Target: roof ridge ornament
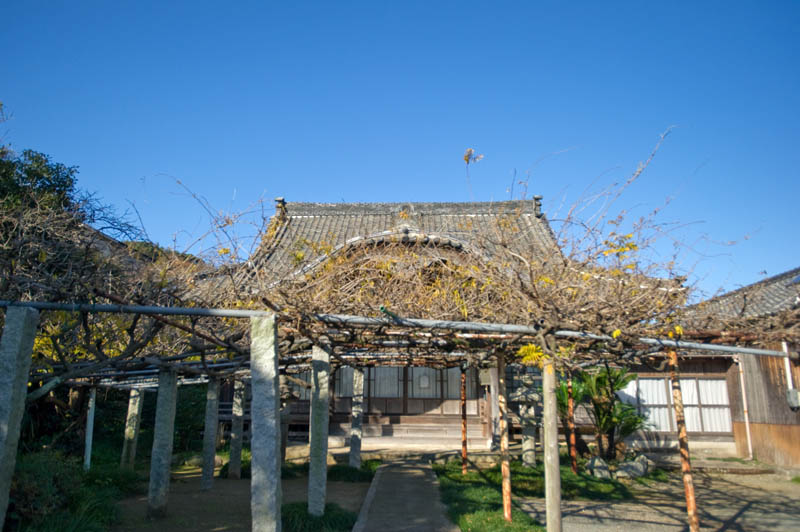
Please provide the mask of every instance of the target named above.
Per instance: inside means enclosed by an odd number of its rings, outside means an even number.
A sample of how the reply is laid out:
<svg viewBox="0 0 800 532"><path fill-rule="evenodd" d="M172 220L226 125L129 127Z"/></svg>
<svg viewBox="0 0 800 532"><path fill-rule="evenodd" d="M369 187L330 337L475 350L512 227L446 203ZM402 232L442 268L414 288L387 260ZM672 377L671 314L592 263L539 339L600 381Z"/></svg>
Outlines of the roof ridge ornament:
<svg viewBox="0 0 800 532"><path fill-rule="evenodd" d="M541 195L535 195L533 196L534 204L534 213L537 218L541 218L542 217L542 213L541 209L543 196Z"/></svg>
<svg viewBox="0 0 800 532"><path fill-rule="evenodd" d="M276 209L276 213L280 221L284 221L287 217L287 213L286 202L284 197L276 197L275 199Z"/></svg>

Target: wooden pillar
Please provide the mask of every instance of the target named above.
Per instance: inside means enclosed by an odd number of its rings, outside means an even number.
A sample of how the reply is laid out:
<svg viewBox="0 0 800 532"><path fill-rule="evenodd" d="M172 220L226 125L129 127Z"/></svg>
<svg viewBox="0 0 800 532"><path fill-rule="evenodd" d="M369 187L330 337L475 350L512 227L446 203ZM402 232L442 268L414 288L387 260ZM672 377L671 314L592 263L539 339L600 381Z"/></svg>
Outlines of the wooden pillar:
<svg viewBox="0 0 800 532"><path fill-rule="evenodd" d="M498 393L498 402L500 441L501 461L502 485L502 499L504 519L508 522L512 522L511 507L511 485L510 470L509 447L509 427L506 394L506 379L505 360L503 352L497 355Z"/></svg>
<svg viewBox="0 0 800 532"><path fill-rule="evenodd" d="M203 462L201 482L201 490L210 490L213 486L216 456L216 443L217 431L219 423L219 396L220 382L218 378L209 376L207 387L205 421L204 425L203 444Z"/></svg>
<svg viewBox="0 0 800 532"><path fill-rule="evenodd" d="M696 501L692 477L687 434L682 396L679 379L679 373L677 352L671 350L668 354L671 377L673 401L677 428L681 462L681 469L685 491L686 505L690 532L699 532L699 519L697 513Z"/></svg>
<svg viewBox="0 0 800 532"><path fill-rule="evenodd" d="M462 366L461 370L460 393L461 421L461 449L462 471L462 475L466 475L467 471L468 448L467 439L467 414L466 391L466 370Z"/></svg>
<svg viewBox="0 0 800 532"><path fill-rule="evenodd" d="M561 532L562 528L561 509L561 487L558 438L557 402L555 391L555 369L551 360L546 360L543 365L543 417L544 439L543 443L544 451L545 483L546 513L546 527L548 532Z"/></svg>
<svg viewBox="0 0 800 532"><path fill-rule="evenodd" d="M140 426L143 404L143 392L136 389L131 389L130 393L124 433L124 439L120 467L133 469L135 465L135 461L137 450L138 437Z"/></svg>
<svg viewBox="0 0 800 532"><path fill-rule="evenodd" d="M232 409L230 456L228 467L228 479L241 479L241 460L243 441L243 421L246 390L244 381L235 378L234 383L234 391Z"/></svg>
<svg viewBox="0 0 800 532"><path fill-rule="evenodd" d="M2 337L0 337L0 528L5 519L12 477L14 472L22 420L24 412L32 350L40 315L35 309L20 307L7 307Z"/></svg>
<svg viewBox="0 0 800 532"><path fill-rule="evenodd" d="M578 473L576 440L576 431L574 419L574 407L573 386L572 375L570 373L567 379L567 413L568 447L571 460L571 466L572 472L576 474Z"/></svg>
<svg viewBox="0 0 800 532"><path fill-rule="evenodd" d="M350 436L349 463L350 467L361 468L361 452L363 416L364 392L364 370L360 367L353 367L353 381Z"/></svg>
<svg viewBox="0 0 800 532"><path fill-rule="evenodd" d="M315 516L320 516L324 514L326 494L328 437L329 423L329 385L330 365L328 352L321 347L315 345L312 349L312 395L310 405L309 450L310 459L308 485L308 513Z"/></svg>
<svg viewBox="0 0 800 532"><path fill-rule="evenodd" d="M94 422L96 407L96 387L91 387L90 389L87 413L85 435L85 442L83 468L87 472L91 467L91 461L93 440Z"/></svg>
<svg viewBox="0 0 800 532"><path fill-rule="evenodd" d="M251 429L251 511L253 532L281 532L281 504L282 500L280 450L280 395L277 346L277 328L274 314L267 317L251 317L251 372L252 376Z"/></svg>
<svg viewBox="0 0 800 532"><path fill-rule="evenodd" d="M160 518L166 516L166 510L170 479L170 471L172 455L177 394L177 376L175 372L170 370L160 370L159 379L154 436L151 455L150 475L148 497L147 516L151 518Z"/></svg>

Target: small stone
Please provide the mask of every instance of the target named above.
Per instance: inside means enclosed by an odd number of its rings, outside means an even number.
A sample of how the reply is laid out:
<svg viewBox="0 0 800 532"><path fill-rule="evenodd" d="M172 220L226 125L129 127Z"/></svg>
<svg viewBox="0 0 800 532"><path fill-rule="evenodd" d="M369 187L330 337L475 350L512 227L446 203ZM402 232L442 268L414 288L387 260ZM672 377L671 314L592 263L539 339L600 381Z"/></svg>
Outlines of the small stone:
<svg viewBox="0 0 800 532"><path fill-rule="evenodd" d="M634 461L621 462L617 469L616 478L635 478L643 476L647 473L647 464L640 461Z"/></svg>
<svg viewBox="0 0 800 532"><path fill-rule="evenodd" d="M654 470L655 468L655 463L646 456L642 454L635 456L633 461L642 465L646 474Z"/></svg>
<svg viewBox="0 0 800 532"><path fill-rule="evenodd" d="M607 464L602 458L595 456L590 460L588 464L588 468L590 473L597 478L606 479L611 478L611 474Z"/></svg>

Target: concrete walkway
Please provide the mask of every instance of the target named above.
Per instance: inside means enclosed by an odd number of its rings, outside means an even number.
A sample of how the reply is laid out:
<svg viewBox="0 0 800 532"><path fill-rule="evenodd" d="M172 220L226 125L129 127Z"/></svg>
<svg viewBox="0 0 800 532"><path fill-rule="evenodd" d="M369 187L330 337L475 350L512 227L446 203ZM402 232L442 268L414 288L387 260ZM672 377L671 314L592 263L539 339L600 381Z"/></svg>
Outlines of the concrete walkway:
<svg viewBox="0 0 800 532"><path fill-rule="evenodd" d="M354 528L353 532L393 532L398 531L411 532L457 532L461 529L448 519L445 508L440 498L438 481L430 465L426 463L414 462L394 462L381 467L378 471L368 494L358 522Z"/></svg>
<svg viewBox="0 0 800 532"><path fill-rule="evenodd" d="M792 482L782 475L754 475L708 474L696 472L694 477L701 530L734 531L794 532L800 530L800 507L796 504L800 497L800 484ZM644 531L649 532L678 532L688 529L683 485L679 475L672 475L668 482L630 485L636 499L628 502L562 501L563 531L568 532L588 530L602 532ZM545 507L543 499L516 498L515 504L541 523L545 523Z"/></svg>

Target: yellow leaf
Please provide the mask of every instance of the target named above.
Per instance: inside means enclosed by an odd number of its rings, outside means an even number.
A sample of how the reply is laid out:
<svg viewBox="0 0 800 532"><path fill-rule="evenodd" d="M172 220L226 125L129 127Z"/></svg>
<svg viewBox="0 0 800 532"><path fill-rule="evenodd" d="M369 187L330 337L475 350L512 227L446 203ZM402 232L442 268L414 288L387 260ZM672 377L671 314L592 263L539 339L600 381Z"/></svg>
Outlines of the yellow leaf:
<svg viewBox="0 0 800 532"><path fill-rule="evenodd" d="M619 329L615 329L612 333L612 338L616 339L620 337L621 335L621 330Z"/></svg>
<svg viewBox="0 0 800 532"><path fill-rule="evenodd" d="M683 330L682 326L678 325L677 324L674 328L677 335L682 336L684 331Z"/></svg>

